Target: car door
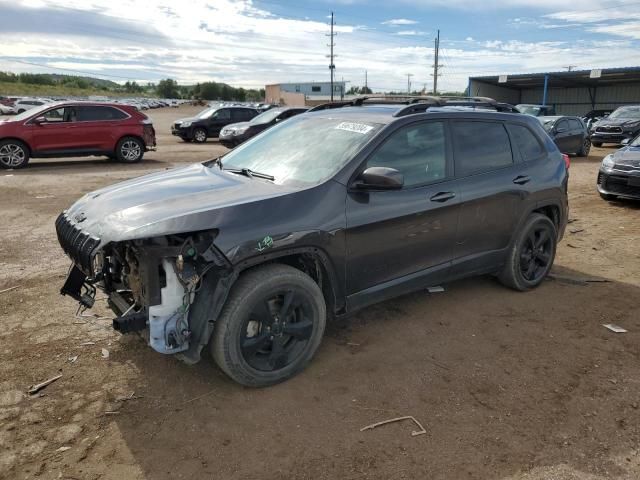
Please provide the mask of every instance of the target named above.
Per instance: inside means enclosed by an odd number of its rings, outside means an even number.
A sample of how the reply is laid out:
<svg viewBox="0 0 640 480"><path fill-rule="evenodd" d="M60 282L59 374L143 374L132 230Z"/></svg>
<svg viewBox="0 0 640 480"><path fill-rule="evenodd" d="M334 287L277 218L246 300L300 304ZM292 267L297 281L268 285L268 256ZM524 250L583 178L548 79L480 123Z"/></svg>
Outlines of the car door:
<svg viewBox="0 0 640 480"><path fill-rule="evenodd" d="M585 136L585 129L581 121L574 119L568 119L569 124L571 133L571 146L570 153L576 153L581 150L583 141Z"/></svg>
<svg viewBox="0 0 640 480"><path fill-rule="evenodd" d="M91 105L80 105L74 107L76 114L76 122L74 125L74 133L78 148L89 153L105 153L113 150L117 139L115 137L117 132L114 128L114 122L121 120L127 116L124 112L109 106Z"/></svg>
<svg viewBox="0 0 640 480"><path fill-rule="evenodd" d="M73 122L72 111L70 107L56 107L37 115L37 119L44 119L44 121L38 121L34 118L27 123L30 133L30 143L33 150L41 154L54 154L57 152L62 153L75 149L75 141L73 137Z"/></svg>
<svg viewBox="0 0 640 480"><path fill-rule="evenodd" d="M510 138L502 121L478 120L452 120L451 125L455 172L461 194L461 204L452 271L452 276L459 276L483 270L494 265L508 246L522 209L522 197L523 189L530 180L523 163L514 161Z"/></svg>
<svg viewBox="0 0 640 480"><path fill-rule="evenodd" d="M231 113L231 109L227 108L221 108L216 111L210 116L208 124L208 136L218 136L222 128L227 125L233 123Z"/></svg>
<svg viewBox="0 0 640 480"><path fill-rule="evenodd" d="M455 240L459 208L459 191L452 177L451 153L444 120L416 122L394 131L369 157L361 168L376 167L394 168L404 174L404 187L398 190L368 190L350 189L346 201L347 290L350 294L381 289L382 285L400 289L399 294L407 286L437 284L446 278ZM362 300L349 302L366 303L366 293L359 293Z"/></svg>
<svg viewBox="0 0 640 480"><path fill-rule="evenodd" d="M557 121L554 127L553 134L554 132L554 141L558 147L560 151L564 153L568 153L572 152L572 140L573 135L570 129L567 119L562 118Z"/></svg>

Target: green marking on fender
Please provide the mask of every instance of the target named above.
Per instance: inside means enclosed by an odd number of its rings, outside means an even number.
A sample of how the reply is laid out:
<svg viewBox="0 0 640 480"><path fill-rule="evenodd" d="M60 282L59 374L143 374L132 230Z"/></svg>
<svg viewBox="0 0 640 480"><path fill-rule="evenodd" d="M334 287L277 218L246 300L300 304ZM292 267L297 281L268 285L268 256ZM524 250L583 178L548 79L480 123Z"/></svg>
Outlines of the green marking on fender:
<svg viewBox="0 0 640 480"><path fill-rule="evenodd" d="M262 240L258 242L258 245L256 249L259 253L273 246L273 238L270 236L265 236Z"/></svg>

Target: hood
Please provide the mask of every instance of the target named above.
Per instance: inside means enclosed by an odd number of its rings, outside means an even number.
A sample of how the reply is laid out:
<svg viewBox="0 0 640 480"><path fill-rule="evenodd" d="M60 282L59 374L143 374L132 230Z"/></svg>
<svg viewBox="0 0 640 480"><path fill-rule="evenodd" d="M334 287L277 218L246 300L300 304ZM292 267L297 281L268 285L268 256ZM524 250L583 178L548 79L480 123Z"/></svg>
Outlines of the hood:
<svg viewBox="0 0 640 480"><path fill-rule="evenodd" d="M185 117L187 118L182 118L174 121L173 123L176 124L181 124L188 121L189 122L195 122L201 120L195 117Z"/></svg>
<svg viewBox="0 0 640 480"><path fill-rule="evenodd" d="M616 165L624 165L640 169L640 146L629 146L621 148L611 155Z"/></svg>
<svg viewBox="0 0 640 480"><path fill-rule="evenodd" d="M628 125L640 124L640 119L634 118L635 119L629 118L622 118L624 117L616 118L607 117L599 120L595 123L595 126L617 126L624 127Z"/></svg>
<svg viewBox="0 0 640 480"><path fill-rule="evenodd" d="M251 178L219 170L218 166L208 167L202 164L195 164L190 166L153 174L133 179L97 190L84 196L66 211L69 220L85 231L101 239L101 246L111 242L216 228L216 221L227 207L250 203L291 193L295 188L275 184L258 178Z"/></svg>
<svg viewBox="0 0 640 480"><path fill-rule="evenodd" d="M227 125L222 129L229 131L227 130L232 130L243 127L248 127L250 126L250 122L237 122L239 123L235 123Z"/></svg>

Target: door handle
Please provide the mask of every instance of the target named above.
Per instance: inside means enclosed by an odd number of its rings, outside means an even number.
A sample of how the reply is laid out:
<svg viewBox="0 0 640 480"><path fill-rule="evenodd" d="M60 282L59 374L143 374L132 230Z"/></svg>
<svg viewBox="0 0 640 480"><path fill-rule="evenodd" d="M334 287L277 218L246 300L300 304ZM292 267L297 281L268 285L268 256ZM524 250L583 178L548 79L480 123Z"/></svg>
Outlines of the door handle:
<svg viewBox="0 0 640 480"><path fill-rule="evenodd" d="M521 185L523 185L527 183L532 179L528 176L518 175L513 181L513 183Z"/></svg>
<svg viewBox="0 0 640 480"><path fill-rule="evenodd" d="M430 197L430 200L436 202L441 202L439 203L445 202L455 197L455 193L453 192L440 192Z"/></svg>

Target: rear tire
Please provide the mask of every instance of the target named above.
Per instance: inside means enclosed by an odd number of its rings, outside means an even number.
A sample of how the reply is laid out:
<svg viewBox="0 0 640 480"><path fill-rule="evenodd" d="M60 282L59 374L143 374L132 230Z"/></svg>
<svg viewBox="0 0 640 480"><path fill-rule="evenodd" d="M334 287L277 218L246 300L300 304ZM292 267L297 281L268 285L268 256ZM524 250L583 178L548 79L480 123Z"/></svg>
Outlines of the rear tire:
<svg viewBox="0 0 640 480"><path fill-rule="evenodd" d="M201 128L196 128L193 133L193 141L197 143L205 143L207 139L207 134L205 129Z"/></svg>
<svg viewBox="0 0 640 480"><path fill-rule="evenodd" d="M117 161L124 163L137 163L143 158L145 147L142 141L134 137L124 137L117 144L115 153Z"/></svg>
<svg viewBox="0 0 640 480"><path fill-rule="evenodd" d="M326 307L323 295L318 285L305 273L287 265L273 264L254 269L242 275L232 289L220 316L216 322L209 349L217 365L233 380L245 386L256 387L270 386L288 379L303 370L310 361L319 347L326 324Z"/></svg>
<svg viewBox="0 0 640 480"><path fill-rule="evenodd" d="M587 157L589 154L591 147L591 143L589 139L585 138L582 145L580 151L576 154L580 157Z"/></svg>
<svg viewBox="0 0 640 480"><path fill-rule="evenodd" d="M519 291L525 291L537 287L544 279L552 267L556 252L557 234L557 229L555 225L547 216L537 213L533 213L526 220L509 252L507 262L498 277L503 285Z"/></svg>
<svg viewBox="0 0 640 480"><path fill-rule="evenodd" d="M17 140L5 140L0 142L0 167L4 169L18 169L26 167L30 158L29 148L24 143Z"/></svg>

